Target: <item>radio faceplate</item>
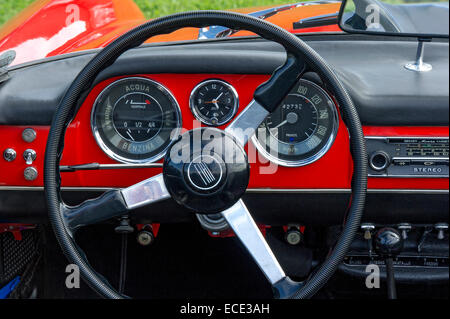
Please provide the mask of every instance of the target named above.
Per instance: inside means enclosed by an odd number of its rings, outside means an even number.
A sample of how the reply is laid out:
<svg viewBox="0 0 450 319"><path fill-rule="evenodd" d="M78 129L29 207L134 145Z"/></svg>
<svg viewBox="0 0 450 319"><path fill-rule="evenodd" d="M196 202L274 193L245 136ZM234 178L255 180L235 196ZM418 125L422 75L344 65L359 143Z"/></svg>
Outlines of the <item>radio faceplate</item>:
<svg viewBox="0 0 450 319"><path fill-rule="evenodd" d="M366 142L369 160L369 177L402 177L406 178L410 177L443 178L449 178L449 137L436 137L431 138L427 137L366 137Z"/></svg>

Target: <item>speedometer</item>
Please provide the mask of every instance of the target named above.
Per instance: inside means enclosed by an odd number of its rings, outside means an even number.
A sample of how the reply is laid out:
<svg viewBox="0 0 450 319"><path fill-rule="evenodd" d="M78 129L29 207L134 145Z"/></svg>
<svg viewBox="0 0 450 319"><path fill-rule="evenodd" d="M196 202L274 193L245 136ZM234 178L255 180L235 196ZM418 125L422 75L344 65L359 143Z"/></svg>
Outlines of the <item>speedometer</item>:
<svg viewBox="0 0 450 319"><path fill-rule="evenodd" d="M327 152L333 143L338 129L338 116L336 107L330 96L319 86L312 82L302 79L292 90L279 107L265 119L256 132L253 141L260 153L273 162L283 166L301 166L309 164L317 160Z"/></svg>
<svg viewBox="0 0 450 319"><path fill-rule="evenodd" d="M96 101L92 113L92 129L97 142L106 154L116 160L128 163L143 163L155 161L162 157L172 141L178 137L181 127L181 116L179 107L175 99L167 88L156 82L146 78L133 77L119 80L112 83L101 92Z"/></svg>

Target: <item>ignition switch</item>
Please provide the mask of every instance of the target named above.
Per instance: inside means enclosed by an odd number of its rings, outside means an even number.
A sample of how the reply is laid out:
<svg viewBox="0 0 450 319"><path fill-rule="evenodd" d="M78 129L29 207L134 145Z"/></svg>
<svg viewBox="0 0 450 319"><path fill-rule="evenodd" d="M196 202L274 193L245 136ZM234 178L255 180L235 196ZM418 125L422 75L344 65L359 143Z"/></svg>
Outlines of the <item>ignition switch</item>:
<svg viewBox="0 0 450 319"><path fill-rule="evenodd" d="M150 225L144 225L140 231L138 231L137 236L137 241L140 245L144 246L148 246L152 244L154 242L155 238L154 232L153 231L153 227Z"/></svg>
<svg viewBox="0 0 450 319"><path fill-rule="evenodd" d="M296 245L300 244L303 240L303 235L300 229L300 227L296 226L292 226L288 228L285 235L285 239L288 244L292 245Z"/></svg>

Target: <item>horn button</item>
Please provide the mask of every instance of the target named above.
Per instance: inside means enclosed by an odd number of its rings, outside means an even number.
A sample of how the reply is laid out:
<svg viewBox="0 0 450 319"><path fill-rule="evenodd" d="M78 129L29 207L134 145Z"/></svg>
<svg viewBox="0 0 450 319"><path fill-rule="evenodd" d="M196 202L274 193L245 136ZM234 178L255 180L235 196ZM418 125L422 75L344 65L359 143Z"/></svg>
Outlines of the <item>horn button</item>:
<svg viewBox="0 0 450 319"><path fill-rule="evenodd" d="M169 192L175 201L196 213L210 214L220 212L234 205L244 194L249 182L249 167L247 155L242 147L236 142L234 138L223 131L215 128L200 128L185 133L170 147L166 155L163 168L164 181Z"/></svg>

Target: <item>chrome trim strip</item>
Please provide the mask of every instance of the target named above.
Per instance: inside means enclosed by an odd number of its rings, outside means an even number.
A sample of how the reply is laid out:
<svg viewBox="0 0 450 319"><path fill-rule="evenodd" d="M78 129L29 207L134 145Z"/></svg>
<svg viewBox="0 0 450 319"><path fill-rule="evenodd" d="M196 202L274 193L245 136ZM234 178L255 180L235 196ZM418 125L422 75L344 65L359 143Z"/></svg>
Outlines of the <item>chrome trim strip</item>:
<svg viewBox="0 0 450 319"><path fill-rule="evenodd" d="M259 188L250 188L245 192L250 194L259 193L273 193L310 194L319 193L328 194L351 193L351 189L281 189ZM367 193L388 193L411 194L450 194L448 189L374 189L368 189ZM38 186L37 187L31 186L0 186L0 191L44 191L44 187ZM86 192L91 191L106 191L121 188L107 187L62 187L61 191L82 191Z"/></svg>
<svg viewBox="0 0 450 319"><path fill-rule="evenodd" d="M351 193L351 189L281 189L261 188L250 188L246 190L246 193L254 194L261 193L283 193L300 194L305 193L303 194L322 193L331 193L329 194L336 193Z"/></svg>
<svg viewBox="0 0 450 319"><path fill-rule="evenodd" d="M449 178L449 175L394 175L380 174L380 175L368 173L368 177L375 178L402 178L406 179L411 178L417 178L421 179L426 178L434 178L432 179L439 178Z"/></svg>
<svg viewBox="0 0 450 319"><path fill-rule="evenodd" d="M279 193L310 194L319 193L326 194L330 194L351 193L351 189L247 189L246 193ZM407 193L416 194L449 194L449 189L445 190L439 189L436 190L432 189L368 189L366 193L390 193L409 194Z"/></svg>
<svg viewBox="0 0 450 319"><path fill-rule="evenodd" d="M404 135L398 136L374 136L370 135L368 136L364 136L365 138L370 139L439 139L448 140L449 138L450 137L440 136L402 136Z"/></svg>
<svg viewBox="0 0 450 319"><path fill-rule="evenodd" d="M73 172L91 170L103 170L122 169L126 169L149 168L162 168L164 163L155 163L133 164L106 164L90 163L85 164L75 165L60 165L60 172L68 173Z"/></svg>
<svg viewBox="0 0 450 319"><path fill-rule="evenodd" d="M409 160L416 161L414 160L421 161L442 161L449 161L449 157L393 157L392 160Z"/></svg>
<svg viewBox="0 0 450 319"><path fill-rule="evenodd" d="M81 192L98 191L105 192L111 190L119 189L121 188L109 187L62 187L61 190L64 191L74 191ZM0 186L0 191L43 191L45 190L43 186Z"/></svg>

